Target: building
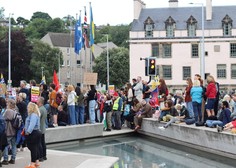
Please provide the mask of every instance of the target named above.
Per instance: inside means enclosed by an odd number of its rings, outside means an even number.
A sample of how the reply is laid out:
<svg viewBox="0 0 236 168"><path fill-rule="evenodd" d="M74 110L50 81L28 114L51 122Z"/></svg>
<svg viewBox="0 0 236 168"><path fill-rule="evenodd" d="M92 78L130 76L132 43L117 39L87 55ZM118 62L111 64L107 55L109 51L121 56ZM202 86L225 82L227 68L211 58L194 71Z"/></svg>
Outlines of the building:
<svg viewBox="0 0 236 168"><path fill-rule="evenodd" d="M190 76L193 80L194 74L200 74L201 66L201 52L204 57L205 69L205 76L209 74L213 75L218 83L219 82L222 90L227 90L236 88L236 35L236 14L235 12L236 6L220 6L214 7L211 0L206 0L206 6L201 6L204 5L189 7L178 7L178 0L169 0L169 7L165 8L147 8L144 2L140 0L134 0L134 18L130 34L130 79L139 75L148 81L148 77L145 77L145 61L140 60L140 58L152 57L156 57L157 67L157 75L166 80L167 85L174 89L180 89L187 85L185 79ZM204 37L204 43L205 53L202 49L201 44L201 40ZM204 21L204 36L202 32L202 21ZM203 9L204 15L202 15L202 10Z"/></svg>
<svg viewBox="0 0 236 168"><path fill-rule="evenodd" d="M64 84L67 82L76 86L76 85L80 86L81 81L83 84L83 74L86 72L92 72L91 69L91 63L93 67L94 61L94 59L99 56L103 51L107 49L107 44L109 49L116 48L118 47L112 42L104 43L99 43L94 45L94 55L91 60L90 53L90 48L86 48L86 50L82 49L80 55L77 55L74 51L74 33L70 34L71 33L48 33L40 40L48 44L52 47L56 47L60 49L63 55L63 63L61 63L60 70L58 74L58 76L60 83Z"/></svg>

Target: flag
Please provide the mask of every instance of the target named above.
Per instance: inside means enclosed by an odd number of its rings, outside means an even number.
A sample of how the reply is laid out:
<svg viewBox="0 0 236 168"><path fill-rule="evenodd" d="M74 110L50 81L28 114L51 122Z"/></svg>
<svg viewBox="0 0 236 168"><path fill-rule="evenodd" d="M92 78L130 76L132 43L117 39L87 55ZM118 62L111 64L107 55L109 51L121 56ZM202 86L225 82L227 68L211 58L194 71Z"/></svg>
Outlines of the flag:
<svg viewBox="0 0 236 168"><path fill-rule="evenodd" d="M151 98L149 102L149 104L153 107L159 106L158 105L158 93L159 91L157 86L151 93Z"/></svg>
<svg viewBox="0 0 236 168"><path fill-rule="evenodd" d="M91 2L90 5L90 45L92 53L94 54L94 45L93 47L95 36L95 27L93 19L93 16Z"/></svg>
<svg viewBox="0 0 236 168"><path fill-rule="evenodd" d="M75 38L74 36L75 44L75 53L79 54L81 50L83 45L82 42L82 31L81 20L81 16L80 14L78 21L76 22L75 29Z"/></svg>
<svg viewBox="0 0 236 168"><path fill-rule="evenodd" d="M53 85L54 83L56 87L55 88L56 91L58 91L59 87L59 83L56 72L54 69L53 80Z"/></svg>
<svg viewBox="0 0 236 168"><path fill-rule="evenodd" d="M5 83L4 78L2 73L1 72L0 83L3 84Z"/></svg>
<svg viewBox="0 0 236 168"><path fill-rule="evenodd" d="M84 16L83 33L83 46L85 50L85 47L89 48L89 43L87 35L88 31L87 17L86 6L84 6L85 13Z"/></svg>
<svg viewBox="0 0 236 168"><path fill-rule="evenodd" d="M45 75L43 75L41 81L40 85L41 84L46 84L46 80Z"/></svg>

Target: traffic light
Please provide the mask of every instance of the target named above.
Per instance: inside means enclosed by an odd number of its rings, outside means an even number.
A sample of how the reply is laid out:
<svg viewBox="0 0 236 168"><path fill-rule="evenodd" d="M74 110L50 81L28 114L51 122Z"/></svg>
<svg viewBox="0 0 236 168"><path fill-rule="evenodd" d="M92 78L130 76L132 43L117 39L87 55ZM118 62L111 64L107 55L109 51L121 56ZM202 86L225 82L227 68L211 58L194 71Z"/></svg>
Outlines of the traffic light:
<svg viewBox="0 0 236 168"><path fill-rule="evenodd" d="M150 58L152 57L148 58L148 76L156 76L156 58Z"/></svg>

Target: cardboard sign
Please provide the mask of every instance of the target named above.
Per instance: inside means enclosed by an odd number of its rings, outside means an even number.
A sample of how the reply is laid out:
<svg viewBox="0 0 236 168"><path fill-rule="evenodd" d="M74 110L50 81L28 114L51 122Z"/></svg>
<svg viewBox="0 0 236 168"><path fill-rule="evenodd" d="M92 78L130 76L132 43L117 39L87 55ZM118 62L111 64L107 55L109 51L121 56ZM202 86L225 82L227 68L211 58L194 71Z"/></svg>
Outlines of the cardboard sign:
<svg viewBox="0 0 236 168"><path fill-rule="evenodd" d="M113 85L109 85L108 90L110 95L113 95L115 92L115 86Z"/></svg>
<svg viewBox="0 0 236 168"><path fill-rule="evenodd" d="M6 84L0 84L0 97L5 97L7 89L7 88Z"/></svg>
<svg viewBox="0 0 236 168"><path fill-rule="evenodd" d="M40 94L40 88L36 86L32 86L31 89L31 102L37 102Z"/></svg>
<svg viewBox="0 0 236 168"><path fill-rule="evenodd" d="M84 73L84 82L83 83L87 85L96 85L97 83L97 75L99 74L95 73Z"/></svg>

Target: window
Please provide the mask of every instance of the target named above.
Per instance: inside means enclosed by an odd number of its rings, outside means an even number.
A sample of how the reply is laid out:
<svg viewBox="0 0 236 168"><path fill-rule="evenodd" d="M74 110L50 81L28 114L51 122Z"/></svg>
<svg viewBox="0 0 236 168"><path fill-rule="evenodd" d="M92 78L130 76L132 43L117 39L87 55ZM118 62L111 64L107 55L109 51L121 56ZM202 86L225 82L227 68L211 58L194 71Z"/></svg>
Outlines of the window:
<svg viewBox="0 0 236 168"><path fill-rule="evenodd" d="M231 79L236 79L236 64L231 64Z"/></svg>
<svg viewBox="0 0 236 168"><path fill-rule="evenodd" d="M145 33L145 37L150 38L154 37L153 36L154 24L153 20L149 17L145 20L144 25Z"/></svg>
<svg viewBox="0 0 236 168"><path fill-rule="evenodd" d="M163 44L163 58L171 58L171 44Z"/></svg>
<svg viewBox="0 0 236 168"><path fill-rule="evenodd" d="M67 66L70 66L70 60L67 60Z"/></svg>
<svg viewBox="0 0 236 168"><path fill-rule="evenodd" d="M65 64L65 62L64 59L61 66L63 66L64 68Z"/></svg>
<svg viewBox="0 0 236 168"><path fill-rule="evenodd" d="M171 65L164 65L162 66L163 72L163 78L168 79L172 79L172 69Z"/></svg>
<svg viewBox="0 0 236 168"><path fill-rule="evenodd" d="M153 44L152 47L152 56L155 57L159 57L159 44Z"/></svg>
<svg viewBox="0 0 236 168"><path fill-rule="evenodd" d="M231 36L232 32L232 22L233 22L231 18L227 15L223 18L222 22L223 34L225 36Z"/></svg>
<svg viewBox="0 0 236 168"><path fill-rule="evenodd" d="M77 65L80 65L81 63L81 61L79 60L77 60Z"/></svg>
<svg viewBox="0 0 236 168"><path fill-rule="evenodd" d="M174 33L175 23L174 19L170 16L169 17L165 22L166 33L166 37L174 37Z"/></svg>
<svg viewBox="0 0 236 168"><path fill-rule="evenodd" d="M217 64L217 78L226 78L226 64Z"/></svg>
<svg viewBox="0 0 236 168"><path fill-rule="evenodd" d="M71 76L70 71L67 71L67 78L70 78Z"/></svg>
<svg viewBox="0 0 236 168"><path fill-rule="evenodd" d="M191 67L189 66L184 66L183 69L183 80L185 80L189 77L191 77Z"/></svg>
<svg viewBox="0 0 236 168"><path fill-rule="evenodd" d="M188 36L191 37L195 37L196 35L197 21L193 16L189 16L191 17L187 20L187 24Z"/></svg>
<svg viewBox="0 0 236 168"><path fill-rule="evenodd" d="M230 43L230 56L232 57L236 57L236 43L232 43L231 45Z"/></svg>
<svg viewBox="0 0 236 168"><path fill-rule="evenodd" d="M192 44L192 57L194 58L198 58L199 56L199 45L197 44Z"/></svg>

